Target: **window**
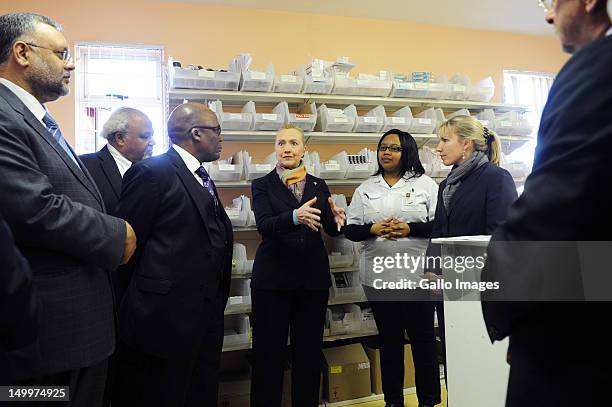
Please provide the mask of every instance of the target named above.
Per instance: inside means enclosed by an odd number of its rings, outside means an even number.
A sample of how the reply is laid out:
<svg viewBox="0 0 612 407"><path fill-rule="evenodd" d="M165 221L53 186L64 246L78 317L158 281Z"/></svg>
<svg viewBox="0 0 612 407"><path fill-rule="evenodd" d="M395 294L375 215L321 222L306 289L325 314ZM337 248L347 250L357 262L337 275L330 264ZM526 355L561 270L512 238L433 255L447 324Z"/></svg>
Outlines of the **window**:
<svg viewBox="0 0 612 407"><path fill-rule="evenodd" d="M513 162L519 161L526 163L529 169L532 167L536 142L536 137L540 122L541 115L547 99L550 88L554 79L554 74L524 71L504 70L504 103L528 105L531 109L525 113L525 118L529 121L533 128L533 135L534 139L515 150L507 156L508 161Z"/></svg>
<svg viewBox="0 0 612 407"><path fill-rule="evenodd" d="M97 151L106 144L106 140L99 136L102 127L112 112L119 107L128 106L142 111L152 120L155 142L154 155L164 151L168 145L164 130L165 114L163 74L163 50L162 46L100 44L96 43L76 43L76 85L75 106L76 152L80 154Z"/></svg>

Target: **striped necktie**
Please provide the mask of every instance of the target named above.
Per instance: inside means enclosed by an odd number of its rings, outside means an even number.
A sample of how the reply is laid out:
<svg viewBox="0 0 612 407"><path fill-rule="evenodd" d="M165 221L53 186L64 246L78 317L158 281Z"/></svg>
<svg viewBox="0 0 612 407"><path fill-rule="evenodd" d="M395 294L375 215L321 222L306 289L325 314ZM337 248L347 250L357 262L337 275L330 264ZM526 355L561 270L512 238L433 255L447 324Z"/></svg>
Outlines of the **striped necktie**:
<svg viewBox="0 0 612 407"><path fill-rule="evenodd" d="M53 137L67 154L80 169L80 167L73 153L69 147L67 142L63 136L61 132L57 123L49 113L46 113L43 118L43 122Z"/></svg>
<svg viewBox="0 0 612 407"><path fill-rule="evenodd" d="M218 201L215 192L214 184L209 175L203 166L201 166L194 172L202 179L204 188L208 191L213 199L216 212L218 209Z"/></svg>

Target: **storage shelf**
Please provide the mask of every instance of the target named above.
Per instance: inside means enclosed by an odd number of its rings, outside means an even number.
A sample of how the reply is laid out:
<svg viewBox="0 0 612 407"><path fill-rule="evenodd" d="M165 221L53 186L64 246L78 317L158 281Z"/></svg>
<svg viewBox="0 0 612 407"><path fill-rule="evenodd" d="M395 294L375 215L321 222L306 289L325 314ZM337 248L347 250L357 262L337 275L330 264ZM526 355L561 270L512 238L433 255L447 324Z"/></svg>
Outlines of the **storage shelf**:
<svg viewBox="0 0 612 407"><path fill-rule="evenodd" d="M240 304L238 305L228 305L224 312L224 315L228 315L245 314L252 312L252 308L251 304ZM327 305L338 305L358 303L367 301L364 295L363 297L346 298L338 300L329 300Z"/></svg>
<svg viewBox="0 0 612 407"><path fill-rule="evenodd" d="M359 268L357 267L343 267L341 268L330 268L330 272L332 273L351 272L355 272L359 271Z"/></svg>
<svg viewBox="0 0 612 407"><path fill-rule="evenodd" d="M169 89L168 98L172 101L180 102L185 99L195 101L215 100L219 99L224 102L234 102L245 103L250 100L257 103L276 104L281 101L300 104L314 102L318 104L345 105L354 104L360 106L374 106L378 105L398 107L408 106L425 108L434 107L451 109L460 108L465 108L479 110L490 108L500 112L509 111L525 112L530 108L524 105L511 105L507 104L451 100L417 99L342 95L299 94L252 92L205 90L190 89Z"/></svg>

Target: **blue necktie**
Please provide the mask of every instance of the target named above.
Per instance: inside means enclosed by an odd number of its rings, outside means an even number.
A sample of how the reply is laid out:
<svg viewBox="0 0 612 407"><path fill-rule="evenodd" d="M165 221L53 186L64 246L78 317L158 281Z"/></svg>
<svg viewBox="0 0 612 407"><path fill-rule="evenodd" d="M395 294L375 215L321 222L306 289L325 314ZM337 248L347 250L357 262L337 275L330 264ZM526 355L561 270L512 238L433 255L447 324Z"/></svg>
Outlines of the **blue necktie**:
<svg viewBox="0 0 612 407"><path fill-rule="evenodd" d="M43 118L43 122L53 137L77 166L77 167L81 168L80 167L74 155L70 149L65 139L62 134L56 121L52 117L48 112Z"/></svg>
<svg viewBox="0 0 612 407"><path fill-rule="evenodd" d="M214 188L214 184L209 175L203 166L201 166L194 172L202 179L204 188L207 190L213 199L215 207L215 210L218 210L218 203Z"/></svg>

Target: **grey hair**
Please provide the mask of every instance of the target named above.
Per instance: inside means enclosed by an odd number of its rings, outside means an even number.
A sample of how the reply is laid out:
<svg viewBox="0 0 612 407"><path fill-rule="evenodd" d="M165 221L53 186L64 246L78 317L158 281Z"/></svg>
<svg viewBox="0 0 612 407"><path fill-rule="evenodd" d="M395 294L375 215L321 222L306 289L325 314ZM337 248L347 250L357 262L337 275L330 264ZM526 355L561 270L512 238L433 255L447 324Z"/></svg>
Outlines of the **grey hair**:
<svg viewBox="0 0 612 407"><path fill-rule="evenodd" d="M25 12L17 12L0 15L0 64L5 63L8 59L14 42L26 35L31 34L35 32L37 23L43 23L55 28L58 32L63 30L61 25L48 17L40 14Z"/></svg>
<svg viewBox="0 0 612 407"><path fill-rule="evenodd" d="M121 107L112 112L108 120L104 124L100 134L100 136L109 140L113 140L117 132L118 133L123 133L127 131L130 120L136 116L140 116L149 120L146 114L136 109L128 107Z"/></svg>

